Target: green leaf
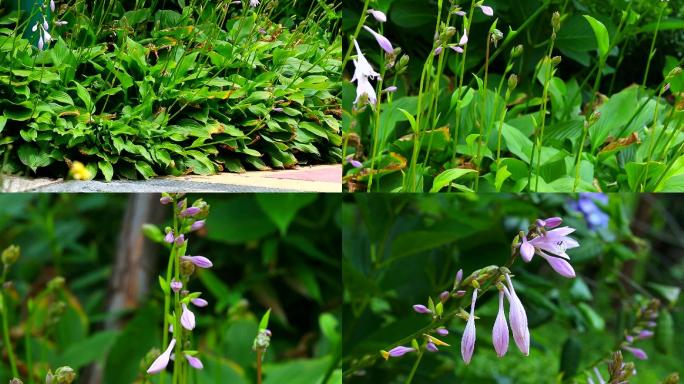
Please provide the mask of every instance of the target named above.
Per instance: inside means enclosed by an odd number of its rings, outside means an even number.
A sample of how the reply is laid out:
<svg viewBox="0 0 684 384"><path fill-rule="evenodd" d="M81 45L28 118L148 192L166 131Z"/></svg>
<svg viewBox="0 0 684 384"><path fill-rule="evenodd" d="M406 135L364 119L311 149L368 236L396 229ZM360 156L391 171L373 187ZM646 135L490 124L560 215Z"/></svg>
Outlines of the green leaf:
<svg viewBox="0 0 684 384"><path fill-rule="evenodd" d="M151 224L144 224L142 227L143 233L147 238L154 242L162 244L165 236L157 225Z"/></svg>
<svg viewBox="0 0 684 384"><path fill-rule="evenodd" d="M658 351L667 354L671 353L673 346L673 341L675 340L674 331L674 324L672 316L669 310L661 310L657 322L655 332L655 344Z"/></svg>
<svg viewBox="0 0 684 384"><path fill-rule="evenodd" d="M602 59L606 58L609 52L610 46L610 39L608 31L604 24L596 19L588 15L584 15L584 17L589 23L593 31L596 38L597 43L599 52Z"/></svg>
<svg viewBox="0 0 684 384"><path fill-rule="evenodd" d="M592 328L598 331L601 331L605 329L605 322L603 318L589 305L586 303L582 302L578 304L578 308Z"/></svg>
<svg viewBox="0 0 684 384"><path fill-rule="evenodd" d="M500 192L502 186L506 179L508 179L512 174L513 173L509 172L506 165L504 165L497 169L495 179L495 188L497 192Z"/></svg>
<svg viewBox="0 0 684 384"><path fill-rule="evenodd" d="M74 83L76 86L76 91L78 96L83 102L87 111L87 112L92 113L93 111L93 104L92 99L87 89L84 87L78 82L74 81Z"/></svg>
<svg viewBox="0 0 684 384"><path fill-rule="evenodd" d="M270 317L271 310L270 307L262 317L259 324L259 330L264 330L268 328L268 325Z"/></svg>
<svg viewBox="0 0 684 384"><path fill-rule="evenodd" d="M106 181L111 181L113 177L114 170L112 165L110 162L106 161L99 161L98 163L98 167L101 171Z"/></svg>
<svg viewBox="0 0 684 384"><path fill-rule="evenodd" d="M120 331L114 330L102 331L91 336L72 345L68 346L63 352L59 354L59 362L57 366L67 365L76 370L93 362L102 360L107 354L109 350L120 334Z"/></svg>
<svg viewBox="0 0 684 384"><path fill-rule="evenodd" d="M455 180L467 174L476 173L476 171L471 169L456 168L447 170L439 174L434 180L433 185L430 191L432 193L438 192L445 187Z"/></svg>
<svg viewBox="0 0 684 384"><path fill-rule="evenodd" d="M18 154L20 161L24 164L29 167L35 172L38 168L45 167L51 164L53 160L47 152L41 149L28 144L24 144L19 147Z"/></svg>
<svg viewBox="0 0 684 384"><path fill-rule="evenodd" d="M317 196L314 194L291 194L280 194L276 195L270 194L256 194L256 198L257 202L263 211L278 228L283 236L285 235L289 226L299 210L315 201Z"/></svg>
<svg viewBox="0 0 684 384"><path fill-rule="evenodd" d="M681 288L675 286L671 286L654 283L648 283L648 286L655 291L661 296L667 300L670 306L674 306L677 302L679 298L681 292Z"/></svg>
<svg viewBox="0 0 684 384"><path fill-rule="evenodd" d="M563 377L571 378L576 374L580 364L582 352L582 346L580 342L577 338L571 336L566 339L563 345L561 354L560 371L563 375Z"/></svg>

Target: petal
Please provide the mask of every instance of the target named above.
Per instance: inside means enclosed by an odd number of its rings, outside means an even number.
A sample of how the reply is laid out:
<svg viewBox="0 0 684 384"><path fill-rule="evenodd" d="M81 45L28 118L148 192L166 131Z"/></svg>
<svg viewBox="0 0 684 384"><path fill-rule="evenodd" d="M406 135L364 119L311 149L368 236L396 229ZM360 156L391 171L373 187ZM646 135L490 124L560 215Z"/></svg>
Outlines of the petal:
<svg viewBox="0 0 684 384"><path fill-rule="evenodd" d="M192 304L198 307L204 307L208 305L208 303L205 299L199 298L193 298L195 299L191 299Z"/></svg>
<svg viewBox="0 0 684 384"><path fill-rule="evenodd" d="M467 30L464 29L464 33L459 42L459 45L464 46L468 43L468 39Z"/></svg>
<svg viewBox="0 0 684 384"><path fill-rule="evenodd" d="M372 34L375 38L380 47L385 51L390 54L394 54L394 49L391 43L387 38L368 27L364 25L363 28Z"/></svg>
<svg viewBox="0 0 684 384"><path fill-rule="evenodd" d="M185 355L185 356L188 362L193 368L198 369L203 369L203 365L200 359L190 355L186 354Z"/></svg>
<svg viewBox="0 0 684 384"><path fill-rule="evenodd" d="M535 251L535 249L533 245L528 242L526 238L523 238L523 241L520 247L520 254L524 261L529 263L532 259L534 255Z"/></svg>
<svg viewBox="0 0 684 384"><path fill-rule="evenodd" d="M488 16L493 16L494 12L492 8L490 6L486 6L482 5L480 7L483 13Z"/></svg>
<svg viewBox="0 0 684 384"><path fill-rule="evenodd" d="M174 339L172 339L167 348L152 364L147 371L148 374L155 374L160 372L165 369L168 364L172 350L176 343L175 337Z"/></svg>
<svg viewBox="0 0 684 384"><path fill-rule="evenodd" d="M544 257L552 268L559 274L564 277L569 278L575 278L575 272L571 265L564 259L562 258L550 256L546 256Z"/></svg>
<svg viewBox="0 0 684 384"><path fill-rule="evenodd" d="M195 315L191 311L187 309L187 305L186 304L182 304L182 309L183 307L181 318L181 323L184 328L188 330L193 330L195 327Z"/></svg>

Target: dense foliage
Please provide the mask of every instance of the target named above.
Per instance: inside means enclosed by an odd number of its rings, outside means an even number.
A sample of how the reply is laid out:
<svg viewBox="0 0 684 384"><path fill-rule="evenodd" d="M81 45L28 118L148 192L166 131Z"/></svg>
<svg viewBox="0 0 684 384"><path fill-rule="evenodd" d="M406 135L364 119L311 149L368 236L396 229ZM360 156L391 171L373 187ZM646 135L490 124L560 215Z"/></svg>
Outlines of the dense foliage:
<svg viewBox="0 0 684 384"><path fill-rule="evenodd" d="M127 266L125 273L132 274L136 286L116 287L115 280L123 272L115 268L115 254L142 246L138 243L120 243L119 236L130 218L138 214L129 210L125 217L126 205L139 197L120 195L1 195L0 226L4 234L0 248L15 244L21 248L21 255L10 269L2 292L9 319L9 333L19 373L24 383L43 383L47 370L69 365L78 375L76 382L86 382L100 371L102 384L159 383L158 376L148 376L145 372L161 347L164 297L157 276L164 276L169 255L168 245L159 236L164 227L172 224L168 208L157 201L145 209L160 210L167 216L156 231L154 226L145 226L144 232L157 243L139 264ZM200 292L210 305L193 309L198 322L192 340L205 369L192 371L187 382L202 383L224 382L256 383L256 356L252 349L260 318L271 308L269 325L272 335L263 366L264 383L339 383L341 282L340 277L340 228L338 222L340 199L332 195L269 195L203 196L211 210L204 228L189 235L189 253L210 258L214 268L197 270L187 289ZM112 294L123 291L143 293L136 305L111 311ZM0 380L6 383L12 375L5 341L1 341ZM188 196L191 202L202 196Z"/></svg>
<svg viewBox="0 0 684 384"><path fill-rule="evenodd" d="M417 196L375 194L348 196L343 206L343 278L345 294L343 329L343 378L350 383L408 383L412 374L414 382L542 383L559 382L579 383L600 382L592 368L596 367L608 383L608 362L613 361L615 351L621 349L624 362L635 363L636 371L628 383L658 383L673 372L680 372L684 349L674 336L684 331L680 293L684 270L681 254L683 245L678 235L684 217L678 197L643 195L578 196L572 195L510 195L504 194ZM497 295L492 286L479 297L476 312L477 343L470 365L464 365L459 347L466 322L464 317L451 317L443 325L451 332L445 336L434 335L451 346L439 346L438 352L424 354L420 363L415 352L384 360L381 351L399 345L411 346L411 338L423 339L421 331L440 320L415 311L411 305L428 303L428 297L440 305L440 292L451 289L459 268L464 271L463 278L482 267L505 265L511 254L511 241L520 230L526 230L537 218L562 217L564 225L577 229L572 235L580 245L567 251L576 274L574 278L561 277L538 255L528 264L519 259L511 267L516 289L527 313L531 338L529 356L524 357L512 343L506 356L499 359L492 345L492 325L497 314ZM468 312L471 297L452 298L444 303L444 316L462 306ZM659 306L656 324L644 325L644 308ZM635 331L655 330L626 344ZM628 344L646 352L647 358L629 351Z"/></svg>
<svg viewBox="0 0 684 384"><path fill-rule="evenodd" d="M345 140L344 157L349 159L345 177L348 190L397 191L434 191L447 190L568 192L573 191L684 191L684 137L682 133L684 78L679 67L682 62L684 21L681 1L595 1L577 0L469 1L431 0L419 3L402 0L378 1L346 1L343 12L346 41L344 64L349 80L359 67L353 63L363 54L380 77L371 76L367 94L377 94L377 105L359 90L359 82L345 82L343 107ZM363 25L385 36L393 46L383 51L374 37ZM385 12L386 22L377 19L365 9ZM359 42L360 51L353 47L352 40Z"/></svg>
<svg viewBox="0 0 684 384"><path fill-rule="evenodd" d="M86 177L148 178L160 174L211 174L221 171L242 172L246 169L290 168L298 164L340 161L339 94L340 49L335 2L267 1L250 8L252 1L234 2L167 1L127 2L101 0L93 2L58 3L53 13L45 1L24 12L0 10L0 142L4 172L64 176L75 161L86 165ZM43 19L53 41L43 41Z"/></svg>

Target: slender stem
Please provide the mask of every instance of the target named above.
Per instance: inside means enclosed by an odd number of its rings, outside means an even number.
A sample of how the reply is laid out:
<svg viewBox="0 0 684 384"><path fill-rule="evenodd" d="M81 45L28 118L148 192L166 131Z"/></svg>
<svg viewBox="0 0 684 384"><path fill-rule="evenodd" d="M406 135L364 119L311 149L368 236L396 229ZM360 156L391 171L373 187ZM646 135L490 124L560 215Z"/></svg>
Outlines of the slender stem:
<svg viewBox="0 0 684 384"><path fill-rule="evenodd" d="M380 117L380 111L382 103L382 93L381 93L383 81L386 71L386 67L381 59L381 75L377 82L376 87L377 100L375 104L374 113L373 136L372 141L371 164L367 191L371 192L372 185L373 183L374 167L378 149Z"/></svg>
<svg viewBox="0 0 684 384"><path fill-rule="evenodd" d="M667 6L661 5L661 9L658 18L655 31L652 40L647 63L642 84L642 87L645 87L647 81L651 63L653 58L655 54L655 45L659 31L661 20L664 12Z"/></svg>
<svg viewBox="0 0 684 384"><path fill-rule="evenodd" d="M0 302L2 305L2 326L3 340L5 347L7 351L13 377L19 377L14 353L10 338L8 322L8 304L5 300L4 292L1 287L3 286L7 275L8 267L5 265L3 269L2 279L0 281Z"/></svg>
<svg viewBox="0 0 684 384"><path fill-rule="evenodd" d="M350 58L353 47L353 41L357 38L359 33L365 22L367 12L369 4L369 0L364 0L364 4L359 21L354 32L349 41L348 48L345 54L343 59L341 68L344 68L346 64Z"/></svg>
<svg viewBox="0 0 684 384"><path fill-rule="evenodd" d="M257 384L262 384L262 349L257 349L256 353L256 357L257 377Z"/></svg>
<svg viewBox="0 0 684 384"><path fill-rule="evenodd" d="M482 91L481 120L479 124L479 132L478 145L476 159L476 176L474 188L475 192L478 190L482 159L481 158L481 150L483 142L483 135L485 134L484 125L486 118L487 87L488 79L488 72L490 53L490 46L491 34L488 32L487 37L485 63L485 69L484 82L481 91Z"/></svg>
<svg viewBox="0 0 684 384"><path fill-rule="evenodd" d="M418 353L417 359L416 360L408 377L405 383L406 384L410 384L412 381L419 365L422 359L422 357L424 353L421 349Z"/></svg>
<svg viewBox="0 0 684 384"><path fill-rule="evenodd" d="M573 191L571 192L575 192L579 184L580 165L581 159L582 150L585 144L586 139L588 132L588 125L585 123L583 130L582 138L579 145L577 150L575 170L575 180L573 186Z"/></svg>
<svg viewBox="0 0 684 384"><path fill-rule="evenodd" d="M28 383L31 384L33 383L33 374L32 355L30 339L32 324L32 315L31 311L29 311L26 322L26 327L24 335L24 341L25 345L24 345L28 375Z"/></svg>

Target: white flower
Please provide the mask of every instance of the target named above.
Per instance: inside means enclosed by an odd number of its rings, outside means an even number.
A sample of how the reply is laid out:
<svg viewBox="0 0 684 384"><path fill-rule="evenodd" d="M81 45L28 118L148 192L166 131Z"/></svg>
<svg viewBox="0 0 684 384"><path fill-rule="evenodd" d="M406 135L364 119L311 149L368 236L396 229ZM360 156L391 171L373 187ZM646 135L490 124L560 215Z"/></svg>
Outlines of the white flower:
<svg viewBox="0 0 684 384"><path fill-rule="evenodd" d="M258 6L260 3L260 1L258 0L250 0L249 2L251 7L253 8Z"/></svg>

